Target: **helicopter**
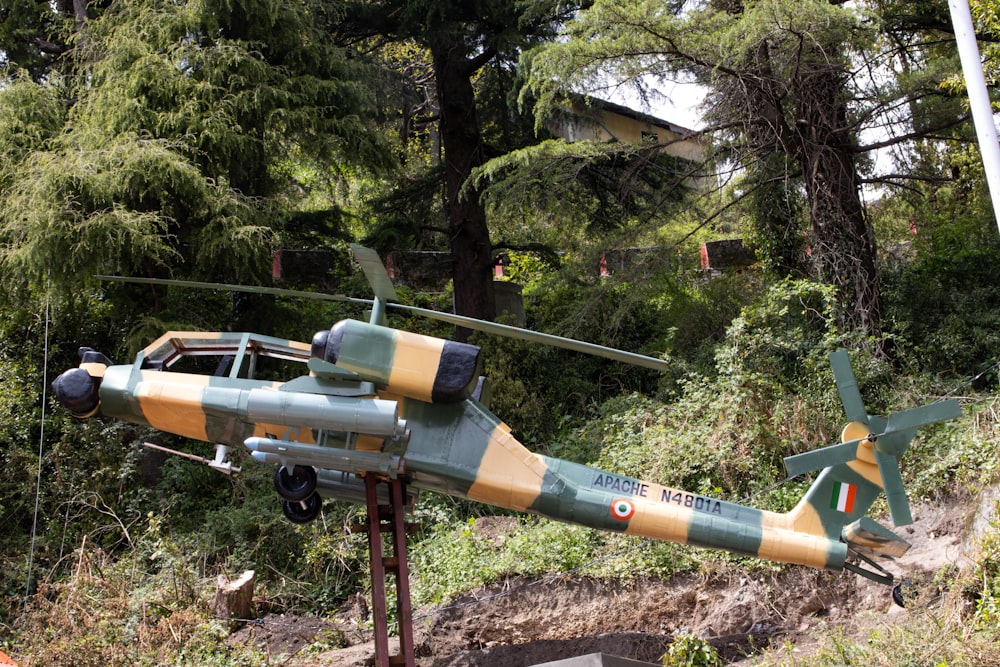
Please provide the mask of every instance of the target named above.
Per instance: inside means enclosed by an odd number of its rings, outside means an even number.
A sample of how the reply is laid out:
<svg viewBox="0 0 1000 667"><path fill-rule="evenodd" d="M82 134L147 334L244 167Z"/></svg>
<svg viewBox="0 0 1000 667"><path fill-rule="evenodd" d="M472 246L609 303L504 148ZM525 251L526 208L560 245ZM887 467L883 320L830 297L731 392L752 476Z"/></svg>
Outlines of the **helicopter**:
<svg viewBox="0 0 1000 667"><path fill-rule="evenodd" d="M370 321L344 319L306 343L249 333L215 332L168 332L139 352L132 364L115 365L99 351L81 347L81 364L61 374L53 383L56 399L78 419L102 415L216 445L216 458L202 460L225 473L235 471L227 459L231 447L244 447L256 461L277 465L273 484L287 519L301 525L319 517L325 499L364 504L366 476L404 480L408 494L430 491L612 532L710 548L829 571L846 570L890 586L896 578L880 564L904 555L910 544L866 514L883 491L893 523L900 527L913 521L898 464L919 427L961 416L959 402L949 399L880 416L867 414L846 350L830 354L832 370L847 419L840 442L784 458L789 478L820 471L794 509L784 513L772 512L532 452L488 406L488 385L481 375L480 347L385 326L386 308L400 308L470 328L531 340L662 370L664 360L505 325L395 303L395 290L377 253L365 247L350 246L375 293L372 301L331 294L328 298L371 305ZM300 376L283 382L255 379L257 364L267 357L305 365ZM232 358L228 373L211 375L170 370L181 359L206 356ZM263 291L258 288L135 278L103 277L110 280Z"/></svg>

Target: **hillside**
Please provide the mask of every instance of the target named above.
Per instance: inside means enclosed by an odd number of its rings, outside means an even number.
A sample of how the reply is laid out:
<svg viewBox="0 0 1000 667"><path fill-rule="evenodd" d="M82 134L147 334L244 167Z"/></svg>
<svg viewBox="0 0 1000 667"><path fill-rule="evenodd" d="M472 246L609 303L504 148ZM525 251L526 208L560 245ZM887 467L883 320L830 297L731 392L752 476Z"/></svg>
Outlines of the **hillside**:
<svg viewBox="0 0 1000 667"><path fill-rule="evenodd" d="M891 607L888 590L855 577L745 560L661 542L644 544L600 531L505 515L436 493L420 498L413 520L424 527L411 541L420 666L530 665L568 655L597 652L654 660L686 633L710 643L727 661L740 661L753 648L776 645L775 661L859 639L857 651L878 652L895 632L902 638L885 646L886 662L939 620L943 659L977 665L993 663L968 657L1000 619L996 585L1000 550L974 560L976 526L986 525L975 490L995 482L999 420L990 377L962 397L963 417L922 430L905 458L903 472L918 521L900 533L915 545L899 567L923 592L941 590L904 613ZM49 513L49 570L27 602L10 595L11 622L0 646L23 664L59 667L150 665L362 665L371 657L364 540L350 530L360 510L350 503L328 503L322 521L300 526L286 521L273 497L273 467L248 464L239 478L226 478L191 462L171 459L145 474L136 438L158 437L126 427L67 422L60 435L72 457L59 459L63 497L77 498ZM783 458L835 442L845 411L827 359L835 318L823 288L804 282L787 282L743 291L748 302L729 322L710 364L687 362L685 375L656 382L620 374L609 384L603 363L568 362L540 347L491 345L489 377L497 380L495 411L518 424L537 451L767 509L786 512L810 482L784 479ZM944 373L905 373L859 350L855 366L869 412L883 414L939 399L971 384ZM210 612L215 574L246 569L258 570L257 619L233 635ZM605 322L634 290L602 284L588 318ZM750 275L684 287L710 294L755 284ZM68 474L85 463L107 474L80 478ZM658 319L646 311L630 325L636 330ZM77 479L85 479L98 490L83 496ZM983 654L995 653L995 638L986 642ZM948 642L961 642L966 653L956 654ZM571 291L559 298L575 304L578 295ZM563 420L552 420L552 406L559 406ZM684 308L670 318L704 310Z"/></svg>
<svg viewBox="0 0 1000 667"><path fill-rule="evenodd" d="M920 596L905 610L893 604L887 588L847 573L836 575L795 567L767 573L709 572L681 575L669 580L641 579L627 585L557 575L539 580L518 579L472 592L440 607L416 611L417 654L419 667L527 667L543 662L597 652L657 663L678 634L691 633L708 641L728 665L749 665L761 660L792 660L818 651L836 630L864 644L869 635L958 611L946 608L947 593L939 592L936 574L952 565L967 573L977 554L976 537L996 513L996 490L985 493L981 498L951 498L916 508L916 523L900 531L913 546L907 555L889 568L919 584ZM273 616L234 634L230 641L257 643L287 667L363 667L370 662L374 647L358 629L364 620L352 616L365 608L346 606L334 622L305 617ZM322 651L307 646L338 628L349 647ZM927 658L939 656L940 645L927 644Z"/></svg>

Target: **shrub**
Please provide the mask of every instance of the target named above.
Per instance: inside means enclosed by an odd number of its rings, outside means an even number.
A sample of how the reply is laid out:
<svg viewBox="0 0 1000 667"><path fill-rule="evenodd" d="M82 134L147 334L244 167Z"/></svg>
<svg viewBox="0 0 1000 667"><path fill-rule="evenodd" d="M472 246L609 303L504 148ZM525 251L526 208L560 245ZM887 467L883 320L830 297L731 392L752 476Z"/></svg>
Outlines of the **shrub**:
<svg viewBox="0 0 1000 667"><path fill-rule="evenodd" d="M722 667L723 662L714 647L707 642L692 634L683 634L674 638L663 660L664 667Z"/></svg>

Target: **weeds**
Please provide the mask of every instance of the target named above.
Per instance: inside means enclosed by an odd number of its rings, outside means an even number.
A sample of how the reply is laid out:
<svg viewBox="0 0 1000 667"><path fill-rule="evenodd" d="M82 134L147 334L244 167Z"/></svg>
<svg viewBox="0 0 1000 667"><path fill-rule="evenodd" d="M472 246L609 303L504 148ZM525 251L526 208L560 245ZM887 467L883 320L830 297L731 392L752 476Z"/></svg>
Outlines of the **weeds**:
<svg viewBox="0 0 1000 667"><path fill-rule="evenodd" d="M252 649L227 646L224 640L229 631L222 622L211 617L207 600L209 580L199 578L192 562L192 555L160 534L158 523L154 520L127 557L113 558L103 551L83 544L77 553L72 576L58 583L41 584L37 593L29 600L14 642L18 649L14 651L23 667L38 665L49 667L149 667L160 664L253 667L264 664L264 656Z"/></svg>

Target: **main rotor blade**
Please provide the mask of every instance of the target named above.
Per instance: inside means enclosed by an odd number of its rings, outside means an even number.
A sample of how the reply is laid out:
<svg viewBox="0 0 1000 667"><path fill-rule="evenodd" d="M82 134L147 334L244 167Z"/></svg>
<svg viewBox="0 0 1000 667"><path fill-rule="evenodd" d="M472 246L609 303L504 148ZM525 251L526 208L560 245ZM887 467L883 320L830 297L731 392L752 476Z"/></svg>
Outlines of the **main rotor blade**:
<svg viewBox="0 0 1000 667"><path fill-rule="evenodd" d="M398 303L386 303L386 307L408 312L475 330L549 345L665 372L670 366L664 360L594 344L515 327ZM374 302L370 299L364 299L335 294L328 294L279 288L178 280L113 276L95 276L102 281L185 287L268 294L280 296L315 299L350 303L371 306Z"/></svg>
<svg viewBox="0 0 1000 667"><path fill-rule="evenodd" d="M558 347L665 372L670 364L664 360L577 340L483 320L411 306L395 303L391 303L389 307L422 315L429 318L488 333Z"/></svg>
<svg viewBox="0 0 1000 667"><path fill-rule="evenodd" d="M397 297L394 287L381 259L373 249L351 243L350 247L367 280L372 288L375 296L387 302L396 301Z"/></svg>
<svg viewBox="0 0 1000 667"><path fill-rule="evenodd" d="M300 298L351 303L372 306L373 299L365 299L336 294L331 294L262 286L248 286L242 285L167 279L132 277L97 275L96 278L103 281L155 285L160 285L251 293Z"/></svg>
<svg viewBox="0 0 1000 667"><path fill-rule="evenodd" d="M848 351L839 348L828 356L834 373L839 394L847 417L849 421L856 421L867 424L869 419L851 366Z"/></svg>

